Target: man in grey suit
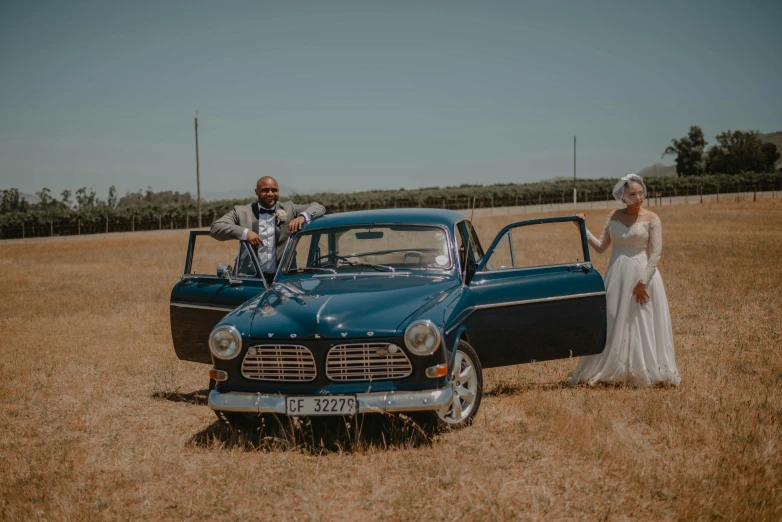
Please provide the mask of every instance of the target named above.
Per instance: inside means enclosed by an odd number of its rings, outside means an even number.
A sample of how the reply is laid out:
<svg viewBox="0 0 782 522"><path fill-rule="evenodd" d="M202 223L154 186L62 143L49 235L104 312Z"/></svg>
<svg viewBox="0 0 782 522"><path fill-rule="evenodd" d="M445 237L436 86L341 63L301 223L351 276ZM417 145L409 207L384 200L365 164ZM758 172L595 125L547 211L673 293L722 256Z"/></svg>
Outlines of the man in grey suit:
<svg viewBox="0 0 782 522"><path fill-rule="evenodd" d="M279 189L277 181L268 175L258 180L255 192L259 201L247 205L235 206L230 212L211 223L210 236L221 241L234 239L239 240L246 240L256 249L264 276L271 285L286 243L291 234L297 231L306 223L326 214L325 208L317 202L306 205L297 205L290 201L278 203Z"/></svg>

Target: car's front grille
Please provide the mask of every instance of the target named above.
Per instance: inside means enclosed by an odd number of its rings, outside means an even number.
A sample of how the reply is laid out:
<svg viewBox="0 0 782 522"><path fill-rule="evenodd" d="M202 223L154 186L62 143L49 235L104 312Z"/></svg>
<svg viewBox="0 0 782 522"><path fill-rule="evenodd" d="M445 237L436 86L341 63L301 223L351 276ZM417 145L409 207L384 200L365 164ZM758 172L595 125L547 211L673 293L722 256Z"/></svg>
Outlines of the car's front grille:
<svg viewBox="0 0 782 522"><path fill-rule="evenodd" d="M304 346L292 345L261 345L250 347L242 363L242 375L246 378L255 380L272 381L301 382L314 380L317 374L315 362L311 351Z"/></svg>
<svg viewBox="0 0 782 522"><path fill-rule="evenodd" d="M396 379L409 376L412 372L412 365L402 349L388 343L359 343L334 346L328 353L326 360L326 375L333 381L370 381Z"/></svg>

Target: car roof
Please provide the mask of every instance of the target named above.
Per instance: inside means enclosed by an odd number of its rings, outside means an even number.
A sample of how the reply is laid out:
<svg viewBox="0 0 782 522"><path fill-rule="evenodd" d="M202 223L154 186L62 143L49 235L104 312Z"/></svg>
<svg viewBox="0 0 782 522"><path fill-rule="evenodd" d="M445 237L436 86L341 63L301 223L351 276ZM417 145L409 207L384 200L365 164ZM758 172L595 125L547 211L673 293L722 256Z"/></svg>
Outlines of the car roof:
<svg viewBox="0 0 782 522"><path fill-rule="evenodd" d="M461 213L456 211L440 209L412 208L414 209L386 209L355 211L332 214L313 220L306 226L306 230L345 226L381 224L408 224L437 225L451 227L467 218Z"/></svg>

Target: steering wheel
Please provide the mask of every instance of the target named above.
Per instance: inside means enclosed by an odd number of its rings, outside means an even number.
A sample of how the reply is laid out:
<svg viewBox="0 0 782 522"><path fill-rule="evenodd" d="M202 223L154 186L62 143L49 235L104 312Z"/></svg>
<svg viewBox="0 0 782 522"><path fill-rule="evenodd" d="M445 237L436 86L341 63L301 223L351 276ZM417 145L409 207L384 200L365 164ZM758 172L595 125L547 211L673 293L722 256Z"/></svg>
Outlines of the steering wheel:
<svg viewBox="0 0 782 522"><path fill-rule="evenodd" d="M313 261L316 267L320 265L321 260L328 259L333 259L336 261L342 261L349 265L355 264L355 262L348 257L338 255L334 253L324 255L320 256Z"/></svg>
<svg viewBox="0 0 782 522"><path fill-rule="evenodd" d="M404 253L404 261L405 265L412 264L421 264L424 256L421 252L417 251L409 251ZM408 259L408 256L418 259L412 261Z"/></svg>

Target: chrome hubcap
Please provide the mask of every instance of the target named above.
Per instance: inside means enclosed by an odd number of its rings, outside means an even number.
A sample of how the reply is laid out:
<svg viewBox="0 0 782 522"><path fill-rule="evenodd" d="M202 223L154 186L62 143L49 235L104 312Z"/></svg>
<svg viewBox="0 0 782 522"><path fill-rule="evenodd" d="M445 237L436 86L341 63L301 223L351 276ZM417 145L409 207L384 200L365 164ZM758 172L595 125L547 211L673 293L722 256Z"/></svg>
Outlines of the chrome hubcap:
<svg viewBox="0 0 782 522"><path fill-rule="evenodd" d="M451 384L453 392L453 402L437 411L439 418L446 423L451 424L456 424L462 421L468 417L473 409L478 391L478 380L473 361L468 355L461 351L457 351L451 376Z"/></svg>

